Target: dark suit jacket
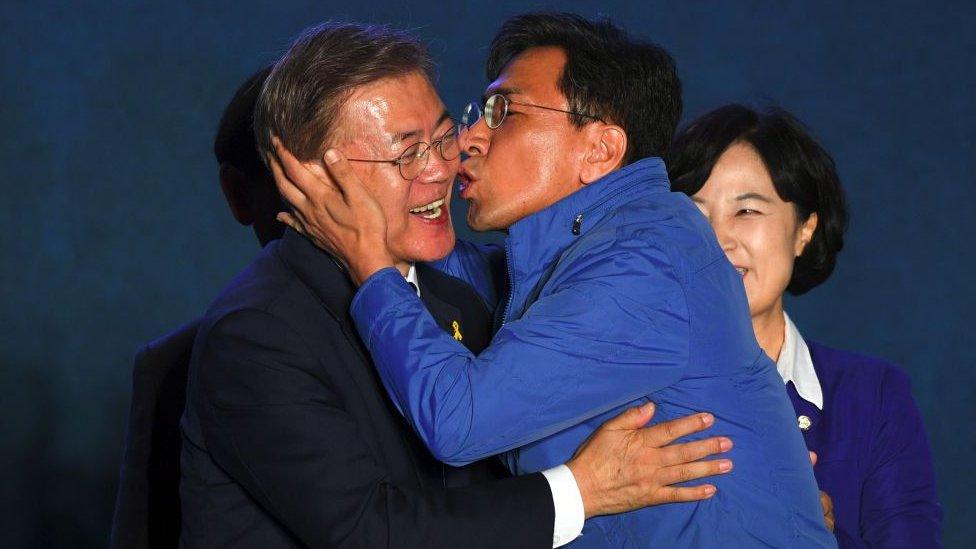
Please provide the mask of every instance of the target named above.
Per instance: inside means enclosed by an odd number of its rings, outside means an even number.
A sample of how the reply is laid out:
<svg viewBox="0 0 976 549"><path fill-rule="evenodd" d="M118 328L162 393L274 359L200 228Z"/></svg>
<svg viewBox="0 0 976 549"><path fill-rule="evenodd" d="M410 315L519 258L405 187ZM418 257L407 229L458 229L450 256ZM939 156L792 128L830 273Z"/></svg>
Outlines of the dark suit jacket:
<svg viewBox="0 0 976 549"><path fill-rule="evenodd" d="M190 354L199 321L193 321L173 332L146 345L136 356L133 371L133 386L124 453L110 542L111 548L175 547L178 543L180 519L179 493L181 437L179 422L184 410L185 392Z"/></svg>
<svg viewBox="0 0 976 549"><path fill-rule="evenodd" d="M198 547L293 547L551 547L553 505L547 481L539 474L460 487L448 487L443 467L433 460L389 402L347 313L355 288L334 261L290 229L230 284L205 315L192 352L185 418L181 494L183 508L182 545ZM479 300L470 288L442 274L421 271L421 295L442 302L432 308L446 327L457 320L466 339L476 339L477 326L463 318Z"/></svg>

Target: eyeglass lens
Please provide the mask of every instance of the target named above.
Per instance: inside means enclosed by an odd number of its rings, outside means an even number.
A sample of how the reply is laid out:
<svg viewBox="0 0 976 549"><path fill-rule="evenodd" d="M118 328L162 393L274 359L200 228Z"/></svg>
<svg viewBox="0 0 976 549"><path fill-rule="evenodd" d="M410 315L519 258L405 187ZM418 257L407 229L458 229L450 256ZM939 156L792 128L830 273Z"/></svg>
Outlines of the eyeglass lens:
<svg viewBox="0 0 976 549"><path fill-rule="evenodd" d="M483 113L481 106L477 102L473 102L467 105L463 110L461 120L463 128L468 128L474 125L483 117L487 126L492 129L497 129L501 124L506 116L509 102L505 96L500 94L496 94L491 96L485 101Z"/></svg>
<svg viewBox="0 0 976 549"><path fill-rule="evenodd" d="M502 94L495 94L488 98L485 104L485 110L484 115L486 123L490 129L497 129L501 124L507 113L508 105L508 101Z"/></svg>
<svg viewBox="0 0 976 549"><path fill-rule="evenodd" d="M424 142L415 143L401 154L397 162L401 175L404 179L411 180L417 177L428 165L431 148L435 148L444 161L453 161L459 154L460 150L458 142L458 127L453 127L440 138L429 145Z"/></svg>

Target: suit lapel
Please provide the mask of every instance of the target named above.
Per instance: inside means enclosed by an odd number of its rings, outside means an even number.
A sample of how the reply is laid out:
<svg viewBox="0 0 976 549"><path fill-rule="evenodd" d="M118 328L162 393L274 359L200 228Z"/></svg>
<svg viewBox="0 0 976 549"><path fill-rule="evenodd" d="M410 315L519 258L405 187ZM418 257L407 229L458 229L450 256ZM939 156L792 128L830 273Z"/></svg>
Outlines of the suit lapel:
<svg viewBox="0 0 976 549"><path fill-rule="evenodd" d="M424 283L424 278L429 279L430 277L425 277L418 271L417 276L417 280L420 284L420 297L430 314L441 328L456 339L463 342L464 332L463 319L461 316L461 310L445 301L438 295L436 286L429 285Z"/></svg>

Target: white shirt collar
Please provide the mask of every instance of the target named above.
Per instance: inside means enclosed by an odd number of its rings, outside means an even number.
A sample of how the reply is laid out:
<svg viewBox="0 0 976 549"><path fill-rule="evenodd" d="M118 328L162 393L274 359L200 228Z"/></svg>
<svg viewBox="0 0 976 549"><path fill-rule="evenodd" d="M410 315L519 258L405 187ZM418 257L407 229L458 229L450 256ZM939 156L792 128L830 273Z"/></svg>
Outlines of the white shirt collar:
<svg viewBox="0 0 976 549"><path fill-rule="evenodd" d="M412 284L416 291L418 297L420 297L420 291L417 276L415 264L411 263L405 278L407 282Z"/></svg>
<svg viewBox="0 0 976 549"><path fill-rule="evenodd" d="M809 349L796 327L784 310L785 326L785 339L777 363L777 369L785 384L792 381L800 397L814 405L819 409L823 410L823 395L821 386L815 371Z"/></svg>

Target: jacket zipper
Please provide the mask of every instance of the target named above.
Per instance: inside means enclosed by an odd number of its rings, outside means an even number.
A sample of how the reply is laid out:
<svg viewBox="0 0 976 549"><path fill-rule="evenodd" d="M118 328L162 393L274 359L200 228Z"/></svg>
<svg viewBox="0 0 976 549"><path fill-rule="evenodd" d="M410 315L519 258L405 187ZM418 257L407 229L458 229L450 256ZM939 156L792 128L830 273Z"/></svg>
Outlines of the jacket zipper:
<svg viewBox="0 0 976 549"><path fill-rule="evenodd" d="M509 288L509 292L499 327L503 326L507 320L507 316L513 300L515 287L512 266L512 251L510 241L510 239L506 239L505 243L506 255L506 265L508 273Z"/></svg>
<svg viewBox="0 0 976 549"><path fill-rule="evenodd" d="M584 216L598 209L608 202L618 197L618 196L635 187L639 183L636 183L617 190L611 194L606 196L598 202L578 213L574 219L572 226L572 234L576 236L580 235L582 222L583 222Z"/></svg>

